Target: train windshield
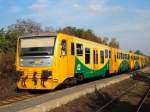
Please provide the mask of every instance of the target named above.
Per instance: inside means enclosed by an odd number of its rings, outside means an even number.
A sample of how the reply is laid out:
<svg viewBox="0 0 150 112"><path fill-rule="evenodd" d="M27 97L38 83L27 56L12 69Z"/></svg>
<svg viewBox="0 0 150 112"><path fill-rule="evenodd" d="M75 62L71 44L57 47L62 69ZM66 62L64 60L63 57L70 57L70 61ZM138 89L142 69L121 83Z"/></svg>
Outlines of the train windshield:
<svg viewBox="0 0 150 112"><path fill-rule="evenodd" d="M20 39L20 56L52 56L53 54L54 49L55 37L37 37L32 38L24 38Z"/></svg>

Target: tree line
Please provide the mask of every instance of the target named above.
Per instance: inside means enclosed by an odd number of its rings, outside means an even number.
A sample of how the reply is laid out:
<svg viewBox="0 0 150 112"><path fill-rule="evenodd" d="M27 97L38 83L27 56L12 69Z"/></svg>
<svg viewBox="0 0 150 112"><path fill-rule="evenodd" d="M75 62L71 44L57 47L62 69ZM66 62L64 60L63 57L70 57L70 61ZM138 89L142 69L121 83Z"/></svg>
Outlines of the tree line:
<svg viewBox="0 0 150 112"><path fill-rule="evenodd" d="M75 28L77 27L68 26L64 28L61 28L57 30L52 29L54 28L48 27L44 28L38 23L37 22L30 19L18 19L15 24L10 25L6 28L0 28L0 52L7 52L9 50L15 50L16 46L16 42L18 37L22 35L29 34L37 32L60 32L66 34L72 35L81 38L93 41L99 43L107 45L115 48L119 48L119 42L115 39L117 38L111 38L110 42L108 37L101 38L103 37L97 36L91 29Z"/></svg>

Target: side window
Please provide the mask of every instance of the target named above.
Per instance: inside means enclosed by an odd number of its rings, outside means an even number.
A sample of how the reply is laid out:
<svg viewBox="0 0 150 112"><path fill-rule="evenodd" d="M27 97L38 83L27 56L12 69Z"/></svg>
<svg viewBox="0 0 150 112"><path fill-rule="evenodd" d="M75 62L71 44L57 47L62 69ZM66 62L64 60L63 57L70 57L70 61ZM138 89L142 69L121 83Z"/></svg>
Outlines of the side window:
<svg viewBox="0 0 150 112"><path fill-rule="evenodd" d="M93 51L93 55L94 59L93 57L94 61L94 64L98 64L98 54L97 50L95 50Z"/></svg>
<svg viewBox="0 0 150 112"><path fill-rule="evenodd" d="M123 59L123 54L121 52L121 59Z"/></svg>
<svg viewBox="0 0 150 112"><path fill-rule="evenodd" d="M133 60L133 56L131 56L131 60Z"/></svg>
<svg viewBox="0 0 150 112"><path fill-rule="evenodd" d="M74 43L72 41L71 46L71 55L72 55L76 54L74 52Z"/></svg>
<svg viewBox="0 0 150 112"><path fill-rule="evenodd" d="M85 48L85 64L90 64L90 49L89 48Z"/></svg>
<svg viewBox="0 0 150 112"><path fill-rule="evenodd" d="M96 59L95 62L96 60L95 64L98 64L98 51L96 49Z"/></svg>
<svg viewBox="0 0 150 112"><path fill-rule="evenodd" d="M109 58L111 58L111 51L109 49Z"/></svg>
<svg viewBox="0 0 150 112"><path fill-rule="evenodd" d="M83 45L82 44L78 44L77 42L76 46L77 56L83 56Z"/></svg>
<svg viewBox="0 0 150 112"><path fill-rule="evenodd" d="M62 40L61 45L61 55L67 55L67 47L66 40Z"/></svg>
<svg viewBox="0 0 150 112"><path fill-rule="evenodd" d="M104 64L104 51L101 50L100 53L100 63L103 64Z"/></svg>
<svg viewBox="0 0 150 112"><path fill-rule="evenodd" d="M127 54L127 59L129 59L129 54Z"/></svg>
<svg viewBox="0 0 150 112"><path fill-rule="evenodd" d="M119 59L121 59L121 53L119 53Z"/></svg>
<svg viewBox="0 0 150 112"><path fill-rule="evenodd" d="M117 51L117 59L119 59L119 53Z"/></svg>
<svg viewBox="0 0 150 112"><path fill-rule="evenodd" d="M106 48L105 53L105 58L108 58L108 50Z"/></svg>

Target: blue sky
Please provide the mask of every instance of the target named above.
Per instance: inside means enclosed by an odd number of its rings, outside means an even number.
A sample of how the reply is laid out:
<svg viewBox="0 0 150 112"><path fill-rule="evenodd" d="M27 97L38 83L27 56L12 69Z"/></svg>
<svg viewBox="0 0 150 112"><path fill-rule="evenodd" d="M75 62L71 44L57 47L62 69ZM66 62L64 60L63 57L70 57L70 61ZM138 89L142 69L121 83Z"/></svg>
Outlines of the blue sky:
<svg viewBox="0 0 150 112"><path fill-rule="evenodd" d="M150 40L150 0L0 0L0 18L1 16L0 24L0 28L5 27L16 22L17 19L22 18L29 18L34 20L40 23L44 26L50 26L56 29L61 28L67 26L73 26L88 29L92 29L96 34L104 37L104 35L111 38L115 36L120 43L120 47L127 50L134 50L138 49L143 51L145 54L150 55L150 46L149 48Z"/></svg>

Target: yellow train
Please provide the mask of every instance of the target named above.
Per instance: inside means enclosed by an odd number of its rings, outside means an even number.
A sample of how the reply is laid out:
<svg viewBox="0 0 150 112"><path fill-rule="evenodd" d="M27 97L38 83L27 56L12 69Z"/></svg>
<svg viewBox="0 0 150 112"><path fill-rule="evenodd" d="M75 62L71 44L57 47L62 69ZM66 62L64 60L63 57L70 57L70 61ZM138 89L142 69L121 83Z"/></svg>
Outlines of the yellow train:
<svg viewBox="0 0 150 112"><path fill-rule="evenodd" d="M73 84L79 81L90 78L95 77L110 75L114 73L119 73L133 70L143 68L146 64L146 57L139 55L134 54L134 53L119 49L114 48L94 42L79 38L67 35L60 33L55 34L44 34L28 35L20 37L17 42L16 63L16 69L19 73L19 77L17 81L17 87L20 89L38 89L42 90L49 89L51 90L54 89L61 84Z"/></svg>

